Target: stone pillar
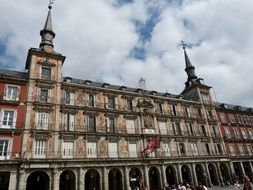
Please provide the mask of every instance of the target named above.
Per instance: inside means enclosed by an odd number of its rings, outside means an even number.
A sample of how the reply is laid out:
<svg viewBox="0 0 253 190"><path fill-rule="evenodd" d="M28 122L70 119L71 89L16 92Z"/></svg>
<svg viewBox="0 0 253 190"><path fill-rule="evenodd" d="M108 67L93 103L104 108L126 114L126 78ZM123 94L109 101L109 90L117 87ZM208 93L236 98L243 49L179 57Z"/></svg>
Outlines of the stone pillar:
<svg viewBox="0 0 253 190"><path fill-rule="evenodd" d="M198 185L198 181L195 169L195 164L193 163L192 162L191 167L193 178L193 185L196 186Z"/></svg>
<svg viewBox="0 0 253 190"><path fill-rule="evenodd" d="M178 177L177 182L179 183L183 182L182 174L181 169L181 164L178 164L177 166L178 170L177 174L178 172Z"/></svg>
<svg viewBox="0 0 253 190"><path fill-rule="evenodd" d="M79 168L78 175L78 190L84 190L84 186L85 176L85 172L83 168Z"/></svg>
<svg viewBox="0 0 253 190"><path fill-rule="evenodd" d="M147 188L147 190L149 190L150 189L149 182L148 169L146 165L144 166L144 170L145 182L144 180L145 185Z"/></svg>
<svg viewBox="0 0 253 190"><path fill-rule="evenodd" d="M19 172L19 178L17 184L17 190L22 190L26 189L26 183L25 176L26 178L25 173L26 172L22 169L20 169Z"/></svg>
<svg viewBox="0 0 253 190"><path fill-rule="evenodd" d="M245 172L243 164L243 162L240 162L240 164L244 177L246 175Z"/></svg>
<svg viewBox="0 0 253 190"><path fill-rule="evenodd" d="M220 179L223 180L223 178L222 174L220 170L220 163L218 163L216 164L218 172L219 180L220 182Z"/></svg>
<svg viewBox="0 0 253 190"><path fill-rule="evenodd" d="M103 167L103 173L102 177L103 176L102 181L102 185L103 189L102 187L103 190L108 190L109 189L108 184L108 172L106 167Z"/></svg>
<svg viewBox="0 0 253 190"><path fill-rule="evenodd" d="M161 171L162 181L163 187L165 187L167 183L166 176L165 167L163 164L161 167Z"/></svg>
<svg viewBox="0 0 253 190"><path fill-rule="evenodd" d="M208 178L207 179L206 178L207 182L211 188L213 186L211 180L209 171L208 166L207 162L206 164L205 162L205 171L206 175L204 175Z"/></svg>
<svg viewBox="0 0 253 190"><path fill-rule="evenodd" d="M60 184L59 177L59 173L58 168L54 168L52 171L51 186L52 188L50 189L55 190L59 190L59 182Z"/></svg>
<svg viewBox="0 0 253 190"><path fill-rule="evenodd" d="M16 190L17 188L16 189L17 185L17 171L10 171L9 186L9 190Z"/></svg>
<svg viewBox="0 0 253 190"><path fill-rule="evenodd" d="M125 181L124 179L125 185L125 189L128 190L130 186L129 177L129 171L127 167L128 166L125 166L124 171L125 175L124 173L124 177Z"/></svg>

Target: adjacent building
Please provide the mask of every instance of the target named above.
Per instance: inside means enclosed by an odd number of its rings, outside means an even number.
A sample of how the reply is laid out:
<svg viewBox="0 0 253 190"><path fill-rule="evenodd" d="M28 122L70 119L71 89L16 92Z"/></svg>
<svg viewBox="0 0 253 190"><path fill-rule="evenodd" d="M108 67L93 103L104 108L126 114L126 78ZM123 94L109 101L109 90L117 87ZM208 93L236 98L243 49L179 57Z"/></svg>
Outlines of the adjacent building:
<svg viewBox="0 0 253 190"><path fill-rule="evenodd" d="M215 105L210 94L210 87L203 83L203 79L197 77L194 66L192 65L184 47L187 81L181 94L177 95L146 90L145 88L132 88L62 76L62 68L66 58L54 49L53 40L55 36L52 25L50 5L44 28L40 31L41 41L39 47L29 49L25 68L27 72L6 71L0 70L0 94L2 98L0 104L1 108L0 153L1 158L0 184L5 185L4 189L34 190L32 189L55 190L127 190L132 187L145 185L148 190L159 190L168 184L188 183L194 186L201 182L208 186L218 185L220 181L232 182L235 176L253 171L244 169L252 167L248 157L232 156L226 153L232 143L224 138L224 126L219 124L220 116L215 109L222 110L219 105ZM246 153L251 142L241 138L241 143ZM241 166L247 162L248 166L238 172L235 166ZM245 126L248 135L250 126ZM242 127L240 128L243 137Z"/></svg>

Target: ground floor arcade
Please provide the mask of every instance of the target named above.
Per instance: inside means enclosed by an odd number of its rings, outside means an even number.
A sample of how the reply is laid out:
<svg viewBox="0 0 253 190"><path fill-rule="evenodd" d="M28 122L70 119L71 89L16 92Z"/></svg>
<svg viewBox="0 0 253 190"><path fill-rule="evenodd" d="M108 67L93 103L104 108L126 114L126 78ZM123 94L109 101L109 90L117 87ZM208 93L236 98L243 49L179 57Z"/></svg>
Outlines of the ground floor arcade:
<svg viewBox="0 0 253 190"><path fill-rule="evenodd" d="M232 163L227 161L215 162L200 162L202 161L188 163L183 161L180 163L161 163L158 161L149 161L147 162L136 162L109 163L105 162L104 164L100 163L80 164L68 162L60 163L30 163L25 165L18 171L4 171L0 172L0 186L3 190L7 189L12 190L16 189L23 190L59 190L127 190L134 187L139 186L143 183L150 190L159 190L167 184L171 185L179 183L189 183L194 186L199 182L201 182L207 186L219 185L220 180L226 181L232 183L235 176L238 176L252 173L252 162L236 162Z"/></svg>

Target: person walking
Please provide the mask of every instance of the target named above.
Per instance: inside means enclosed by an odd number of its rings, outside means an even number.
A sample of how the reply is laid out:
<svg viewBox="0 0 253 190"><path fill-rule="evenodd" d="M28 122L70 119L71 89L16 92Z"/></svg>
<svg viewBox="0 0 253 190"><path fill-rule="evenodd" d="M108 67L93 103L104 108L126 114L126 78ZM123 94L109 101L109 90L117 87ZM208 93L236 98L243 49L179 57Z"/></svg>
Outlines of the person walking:
<svg viewBox="0 0 253 190"><path fill-rule="evenodd" d="M250 181L249 177L247 175L243 177L243 181L244 187L243 185L243 190L253 190L253 185Z"/></svg>

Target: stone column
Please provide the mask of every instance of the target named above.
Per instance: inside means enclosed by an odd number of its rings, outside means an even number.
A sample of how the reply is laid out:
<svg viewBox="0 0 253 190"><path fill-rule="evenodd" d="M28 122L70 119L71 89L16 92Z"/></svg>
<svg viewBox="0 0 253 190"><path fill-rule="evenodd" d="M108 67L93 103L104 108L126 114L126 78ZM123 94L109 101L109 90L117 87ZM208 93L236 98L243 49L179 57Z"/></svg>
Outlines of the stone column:
<svg viewBox="0 0 253 190"><path fill-rule="evenodd" d="M244 177L246 175L245 172L243 164L243 162L240 162L240 164Z"/></svg>
<svg viewBox="0 0 253 190"><path fill-rule="evenodd" d="M165 187L167 183L166 176L165 167L163 164L161 167L161 171L162 181L163 187Z"/></svg>
<svg viewBox="0 0 253 190"><path fill-rule="evenodd" d="M84 190L84 186L85 176L85 172L83 168L79 168L78 175L78 190Z"/></svg>
<svg viewBox="0 0 253 190"><path fill-rule="evenodd" d="M145 185L147 188L147 190L151 189L150 188L149 183L148 170L147 166L145 164L144 169L145 182L144 180Z"/></svg>
<svg viewBox="0 0 253 190"><path fill-rule="evenodd" d="M223 180L223 178L222 174L220 170L220 163L218 163L216 164L218 172L219 180L220 182L220 179Z"/></svg>
<svg viewBox="0 0 253 190"><path fill-rule="evenodd" d="M17 171L10 171L9 186L9 190L16 190L17 188L16 189L17 183Z"/></svg>
<svg viewBox="0 0 253 190"><path fill-rule="evenodd" d="M26 189L26 183L25 179L26 175L25 177L25 171L22 169L20 169L19 172L19 177L17 185L17 190L22 190Z"/></svg>
<svg viewBox="0 0 253 190"><path fill-rule="evenodd" d="M198 185L198 181L195 169L195 164L193 163L192 162L191 167L193 178L194 182L193 180L193 185L196 186Z"/></svg>
<svg viewBox="0 0 253 190"><path fill-rule="evenodd" d="M102 182L103 186L102 184L103 188L103 190L108 190L109 189L108 184L108 172L106 167L103 167L103 175Z"/></svg>
<svg viewBox="0 0 253 190"><path fill-rule="evenodd" d="M124 174L125 172L124 177L125 181L124 179L125 185L125 189L128 190L130 186L129 177L129 171L126 165L124 168Z"/></svg>
<svg viewBox="0 0 253 190"><path fill-rule="evenodd" d="M210 188L211 187L213 186L211 180L209 171L208 166L207 162L206 164L205 162L205 171L207 179L206 178L208 185L209 183Z"/></svg>
<svg viewBox="0 0 253 190"><path fill-rule="evenodd" d="M178 172L178 177L177 182L179 183L183 182L182 174L181 169L181 164L178 164L177 167L178 171L177 174Z"/></svg>
<svg viewBox="0 0 253 190"><path fill-rule="evenodd" d="M60 183L59 178L59 173L58 168L54 168L52 171L51 186L52 188L50 189L55 190L59 190L59 181Z"/></svg>

